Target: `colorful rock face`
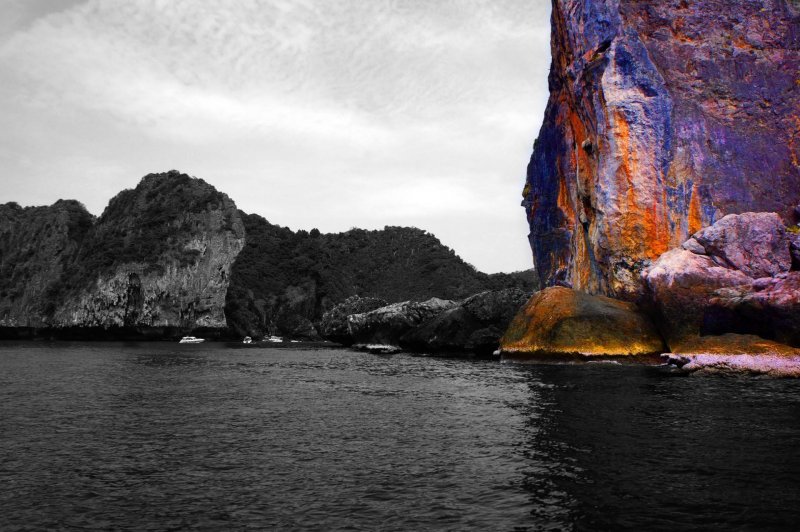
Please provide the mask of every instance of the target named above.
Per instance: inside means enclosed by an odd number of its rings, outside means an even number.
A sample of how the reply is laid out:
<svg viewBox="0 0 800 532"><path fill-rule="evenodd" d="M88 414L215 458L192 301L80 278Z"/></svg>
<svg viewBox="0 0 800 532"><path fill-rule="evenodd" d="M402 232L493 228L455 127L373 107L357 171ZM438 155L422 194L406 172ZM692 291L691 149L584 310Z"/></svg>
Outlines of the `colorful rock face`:
<svg viewBox="0 0 800 532"><path fill-rule="evenodd" d="M632 303L601 296L595 296L563 287L550 287L535 294L518 313L501 340L501 349L504 360L525 361L552 357L577 355L585 357L605 356L651 355L663 353L665 349L663 342L652 321Z"/></svg>
<svg viewBox="0 0 800 532"><path fill-rule="evenodd" d="M660 322L670 346L674 351L688 342L695 342L699 335L731 333L753 334L800 347L800 271L788 271L791 265L790 248L791 242L781 221L775 213L746 213L726 216L713 225L697 233L679 248L667 252L642 273L653 305L661 318Z"/></svg>
<svg viewBox="0 0 800 532"><path fill-rule="evenodd" d="M639 272L662 254L680 245L690 235L728 214L750 211L776 211L787 224L794 221L793 209L800 201L800 6L795 0L729 1L643 0L553 0L551 96L528 169L523 201L531 228L530 243L543 285L564 284L582 290L630 299L640 294Z"/></svg>

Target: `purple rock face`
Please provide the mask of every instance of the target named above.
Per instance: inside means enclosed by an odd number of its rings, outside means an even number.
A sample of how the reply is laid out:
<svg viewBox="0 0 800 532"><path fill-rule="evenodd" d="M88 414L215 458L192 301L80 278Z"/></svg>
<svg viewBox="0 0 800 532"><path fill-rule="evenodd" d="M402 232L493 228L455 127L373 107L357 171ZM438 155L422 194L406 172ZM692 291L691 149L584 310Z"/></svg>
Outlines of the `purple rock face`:
<svg viewBox="0 0 800 532"><path fill-rule="evenodd" d="M794 222L794 209L800 202L800 6L793 0L692 1L682 0L553 0L550 99L529 166L523 201L531 228L530 238L536 266L544 286L563 284L594 293L632 299L641 293L640 272L665 251L680 246L690 235L729 214L753 211L776 211L786 224Z"/></svg>
<svg viewBox="0 0 800 532"><path fill-rule="evenodd" d="M740 215L727 215L712 226L705 228L694 235L692 239L701 245L705 251L717 264L737 269L753 278L767 277L789 271L791 264L789 241L783 222L776 213L745 213Z"/></svg>
<svg viewBox="0 0 800 532"><path fill-rule="evenodd" d="M661 324L672 349L700 335L729 333L752 334L800 347L800 271L790 271L790 240L780 218L774 213L746 213L725 216L715 224L697 233L680 248L668 251L643 272L643 276L653 305L662 319Z"/></svg>

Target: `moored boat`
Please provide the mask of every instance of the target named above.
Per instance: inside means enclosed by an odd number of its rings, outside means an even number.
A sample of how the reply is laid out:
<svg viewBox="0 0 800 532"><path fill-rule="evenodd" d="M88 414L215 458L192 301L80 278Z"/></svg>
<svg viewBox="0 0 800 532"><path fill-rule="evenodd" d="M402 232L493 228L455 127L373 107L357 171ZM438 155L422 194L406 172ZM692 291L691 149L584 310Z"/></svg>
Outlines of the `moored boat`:
<svg viewBox="0 0 800 532"><path fill-rule="evenodd" d="M184 344L192 344L201 343L205 341L203 338L199 338L191 336L185 336L180 339L179 343Z"/></svg>

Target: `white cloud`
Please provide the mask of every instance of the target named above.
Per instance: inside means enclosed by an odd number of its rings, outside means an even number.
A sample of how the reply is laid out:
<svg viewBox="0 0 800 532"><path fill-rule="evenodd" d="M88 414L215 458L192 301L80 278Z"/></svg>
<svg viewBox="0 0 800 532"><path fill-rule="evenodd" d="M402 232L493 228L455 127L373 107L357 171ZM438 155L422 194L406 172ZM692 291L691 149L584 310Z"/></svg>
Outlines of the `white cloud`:
<svg viewBox="0 0 800 532"><path fill-rule="evenodd" d="M58 181L73 181L72 196L92 206L105 204L109 191L132 186L143 173L177 168L211 181L246 210L254 210L279 224L331 230L397 220L453 235L452 247L465 256L474 241L496 246L464 258L484 269L520 269L529 265L523 215L518 198L531 145L545 108L549 37L548 0L369 1L241 1L226 3L191 0L92 0L21 23L0 42L0 112L8 119L0 138L4 182L24 173L28 182L53 182L47 173L60 168ZM44 194L28 194L18 185L9 200L40 201ZM84 177L108 171L109 178L102 188ZM521 248L525 260L507 258L512 247ZM522 222L505 228L511 218ZM479 232L500 236L485 239Z"/></svg>

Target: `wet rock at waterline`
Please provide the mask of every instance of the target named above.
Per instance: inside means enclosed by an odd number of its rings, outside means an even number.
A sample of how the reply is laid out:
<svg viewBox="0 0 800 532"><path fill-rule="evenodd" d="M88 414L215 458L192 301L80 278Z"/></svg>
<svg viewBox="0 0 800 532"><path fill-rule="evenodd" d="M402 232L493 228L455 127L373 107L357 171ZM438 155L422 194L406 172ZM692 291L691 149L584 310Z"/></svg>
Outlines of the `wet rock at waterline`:
<svg viewBox="0 0 800 532"><path fill-rule="evenodd" d="M600 296L594 296L564 287L550 287L534 295L515 317L502 339L500 348L504 360L526 361L566 356L595 357L601 356L643 356L659 354L665 352L665 346L652 320L631 303Z"/></svg>
<svg viewBox="0 0 800 532"><path fill-rule="evenodd" d="M406 302L389 305L363 312L354 312L378 304L379 300L364 298L352 298L325 314L321 328L328 339L347 345L382 344L397 346L405 350L426 353L476 354L489 355L498 348L500 338L518 309L527 299L529 294L523 290L512 288L503 290L482 292L461 301L433 299L422 302Z"/></svg>
<svg viewBox="0 0 800 532"><path fill-rule="evenodd" d="M423 302L401 302L379 308L365 313L348 315L348 326L351 337L355 343L368 344L380 344L399 345L401 338L415 327L456 306L455 301L432 298Z"/></svg>
<svg viewBox="0 0 800 532"><path fill-rule="evenodd" d="M473 352L478 354L487 355L498 349L500 339L518 310L530 295L516 288L498 291L489 291L477 294L461 302L456 306L443 312L405 334L399 341L400 345L413 351L442 352Z"/></svg>
<svg viewBox="0 0 800 532"><path fill-rule="evenodd" d="M750 374L774 377L800 377L800 349L794 348L753 335L729 334L697 337L676 345L671 353L664 355L668 362L686 372L694 374Z"/></svg>

